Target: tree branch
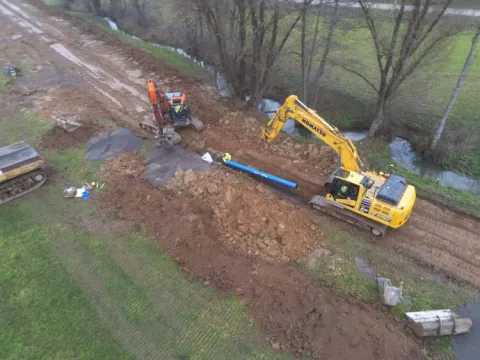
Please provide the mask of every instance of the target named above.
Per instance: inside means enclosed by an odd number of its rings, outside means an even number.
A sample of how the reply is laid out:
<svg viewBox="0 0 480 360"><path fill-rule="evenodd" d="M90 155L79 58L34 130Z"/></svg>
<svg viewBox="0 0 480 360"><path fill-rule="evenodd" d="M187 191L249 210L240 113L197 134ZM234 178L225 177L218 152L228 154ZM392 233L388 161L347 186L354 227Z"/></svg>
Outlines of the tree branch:
<svg viewBox="0 0 480 360"><path fill-rule="evenodd" d="M375 91L378 95L379 91L375 85L365 76L359 72L355 70L349 68L344 65L340 64L336 64L334 65L340 67L348 72L352 73L358 76L364 80L367 84L371 86L374 91Z"/></svg>

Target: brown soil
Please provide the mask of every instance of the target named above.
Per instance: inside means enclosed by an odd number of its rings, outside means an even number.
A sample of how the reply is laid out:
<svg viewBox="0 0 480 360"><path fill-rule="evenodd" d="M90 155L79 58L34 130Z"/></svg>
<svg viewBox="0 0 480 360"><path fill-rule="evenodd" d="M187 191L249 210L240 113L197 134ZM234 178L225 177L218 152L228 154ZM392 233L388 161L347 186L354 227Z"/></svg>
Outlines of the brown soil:
<svg viewBox="0 0 480 360"><path fill-rule="evenodd" d="M129 175L133 177L137 177L145 171L145 161L142 156L136 153L122 153L117 156L107 161L103 162L100 168L101 172L101 179L108 183L114 180L120 176Z"/></svg>
<svg viewBox="0 0 480 360"><path fill-rule="evenodd" d="M42 92L37 102L37 106L44 117L52 122L56 119L71 119L81 124L81 127L70 133L62 129L55 127L44 135L40 143L41 148L45 150L58 149L63 149L80 145L85 143L94 136L103 130L105 126L101 124L111 119L110 114L87 92L85 92L74 86L64 86L52 91Z"/></svg>
<svg viewBox="0 0 480 360"><path fill-rule="evenodd" d="M212 172L195 173L190 170L186 172L177 172L174 178L164 186L173 196L187 194L193 196L209 206L209 213L213 212L215 221L221 229L222 235L219 240L229 244L247 254L269 259L300 260L312 252L314 248L321 246L321 234L316 231L316 227L309 221L306 208L288 202L275 195L261 184L256 185L251 181L225 170L219 170Z"/></svg>
<svg viewBox="0 0 480 360"><path fill-rule="evenodd" d="M340 298L307 271L295 267L282 260L303 258L309 248L321 246L321 234L313 229L304 209L284 201L279 201L261 186L253 190L248 180L235 176L227 171L203 173L187 172L176 175L161 191L133 174L116 177L109 185L107 193L99 195L95 200L104 211L120 214L125 219L138 225L145 224L148 235L156 240L161 248L175 257L190 275L228 293L235 293L247 302L258 325L265 331L272 346L294 354L324 359L422 359L418 344L404 333L402 327L373 305L368 305L352 298Z"/></svg>
<svg viewBox="0 0 480 360"><path fill-rule="evenodd" d="M42 137L40 144L40 148L43 150L60 149L64 149L80 145L85 143L97 133L98 133L99 129L92 126L85 125L79 128L75 131L71 133L65 131L65 130L55 127L44 135Z"/></svg>

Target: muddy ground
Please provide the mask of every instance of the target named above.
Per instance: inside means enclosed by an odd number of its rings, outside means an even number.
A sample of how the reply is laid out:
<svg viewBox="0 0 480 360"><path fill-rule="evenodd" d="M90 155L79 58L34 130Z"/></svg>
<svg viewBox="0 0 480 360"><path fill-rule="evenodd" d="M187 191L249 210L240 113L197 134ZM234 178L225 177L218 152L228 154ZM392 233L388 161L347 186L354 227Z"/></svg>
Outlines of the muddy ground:
<svg viewBox="0 0 480 360"><path fill-rule="evenodd" d="M320 359L421 359L422 354L418 344L399 327L392 317L382 312L379 306L365 304L350 297L340 298L306 270L295 267L289 261L302 260L315 249L323 247L322 235L309 220L306 208L282 199L263 186L223 168L203 172L180 171L159 190L139 177L145 166L143 158L133 155L122 155L102 164L102 178L109 180L109 191L95 200L105 213L113 213L136 225L144 224L149 235L157 241L160 248L171 253L190 275L224 292L237 294L249 304L252 313L273 347L298 355L310 356ZM127 159L128 174L120 175Z"/></svg>
<svg viewBox="0 0 480 360"><path fill-rule="evenodd" d="M110 196L98 203L107 210L121 212L126 221L146 224L147 230L163 249L177 257L187 271L207 284L242 296L250 305L252 312L273 346L295 353L315 355L321 358L342 359L413 359L420 355L419 344L403 332L403 324L394 321L373 304L365 304L350 298L341 298L306 272L285 261L300 259L322 246L322 234L308 223L305 208L280 198L269 190L223 169L225 176L216 174L180 173L160 191L134 175L140 168L124 163L133 159L124 159L123 163L132 173L109 179L109 193L123 196ZM13 63L26 62L33 73L20 82L8 101L39 113L50 121L56 116L75 116L87 133L78 133L77 139L52 132L43 139L43 149L68 147L85 141L86 137L106 129L125 127L146 139L152 140L153 135L141 131L137 123L150 112L144 85L147 78L152 77L167 90L182 90L189 94L197 115L207 126L202 134L180 129L183 147L194 151L214 150L230 152L235 159L300 183L298 195L305 200L322 191L323 183L339 162L336 154L326 147L316 147L308 143L295 143L282 135L273 145L260 143L260 127L251 114L231 110L217 101L215 87L180 77L174 70L130 45L122 43L113 35L76 17L45 7L40 0L31 1L43 8L42 12L22 2L14 3L0 0L1 52ZM418 200L411 220L405 227L380 240L352 227L359 240L401 250L459 279L480 286L480 248L479 221L447 210L423 200ZM185 182L193 177L203 186L185 188Z"/></svg>

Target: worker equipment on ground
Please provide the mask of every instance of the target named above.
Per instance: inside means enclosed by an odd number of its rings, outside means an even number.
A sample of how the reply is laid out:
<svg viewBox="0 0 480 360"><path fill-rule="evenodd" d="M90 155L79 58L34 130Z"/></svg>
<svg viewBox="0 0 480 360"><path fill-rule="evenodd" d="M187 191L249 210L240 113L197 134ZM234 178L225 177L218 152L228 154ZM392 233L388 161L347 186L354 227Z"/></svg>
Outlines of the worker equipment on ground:
<svg viewBox="0 0 480 360"><path fill-rule="evenodd" d="M0 148L0 205L21 196L38 188L46 182L46 175L42 168L44 164L44 160L40 156L33 147L24 142L21 142Z"/></svg>
<svg viewBox="0 0 480 360"><path fill-rule="evenodd" d="M156 134L157 146L161 147L168 146L172 146L180 142L181 138L174 130L182 127L191 127L198 131L203 131L204 127L203 123L197 119L191 117L191 109L187 99L187 94L179 92L166 93L161 90L153 80L149 79L147 83L147 87L150 101L153 111L153 122L150 117L139 124L142 129L153 131Z"/></svg>
<svg viewBox="0 0 480 360"><path fill-rule="evenodd" d="M325 185L327 193L325 197L318 195L311 198L310 205L315 209L337 217L367 229L377 236L383 235L388 228L398 228L404 225L411 215L416 199L416 191L414 187L408 184L406 178L393 174L363 170L363 164L352 141L341 133L337 128L330 125L315 112L300 101L295 95L288 97L284 103L262 131L262 139L270 143L280 132L287 120L293 119L309 130L337 152L341 161L341 167L335 170Z"/></svg>

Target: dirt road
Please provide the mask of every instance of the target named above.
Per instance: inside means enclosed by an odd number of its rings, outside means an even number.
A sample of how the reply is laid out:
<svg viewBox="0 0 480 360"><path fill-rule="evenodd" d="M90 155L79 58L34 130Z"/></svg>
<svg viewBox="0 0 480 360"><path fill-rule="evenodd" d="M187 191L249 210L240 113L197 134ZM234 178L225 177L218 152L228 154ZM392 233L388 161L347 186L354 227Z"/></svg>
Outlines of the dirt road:
<svg viewBox="0 0 480 360"><path fill-rule="evenodd" d="M215 100L216 89L179 76L176 71L150 57L132 46L120 42L114 35L106 33L99 28L72 16L67 21L58 17L50 16L25 3L15 3L2 0L0 4L0 18L3 24L7 24L17 36L9 37L5 51L14 58L23 53L38 61L36 65L48 67L73 75L81 81L81 89L90 95L93 102L110 115L116 124L127 127L145 137L152 136L139 130L138 121L150 112L144 85L147 77L152 77L167 90L181 89L190 95L196 114L206 125L205 133L198 134L188 130L182 131L184 145L197 151L209 148L230 152L236 158L268 171L272 171L299 182L302 196L307 199L319 191L325 179L338 162L335 155L327 148L317 149L307 144L295 144L287 139L281 139L274 145L261 145L259 139L259 126L255 120L239 112L231 112ZM480 286L480 221L444 209L426 201L419 200L409 224L399 231L391 232L385 240L387 244L410 254L416 258L463 280ZM60 14L53 9L49 9L50 14Z"/></svg>

